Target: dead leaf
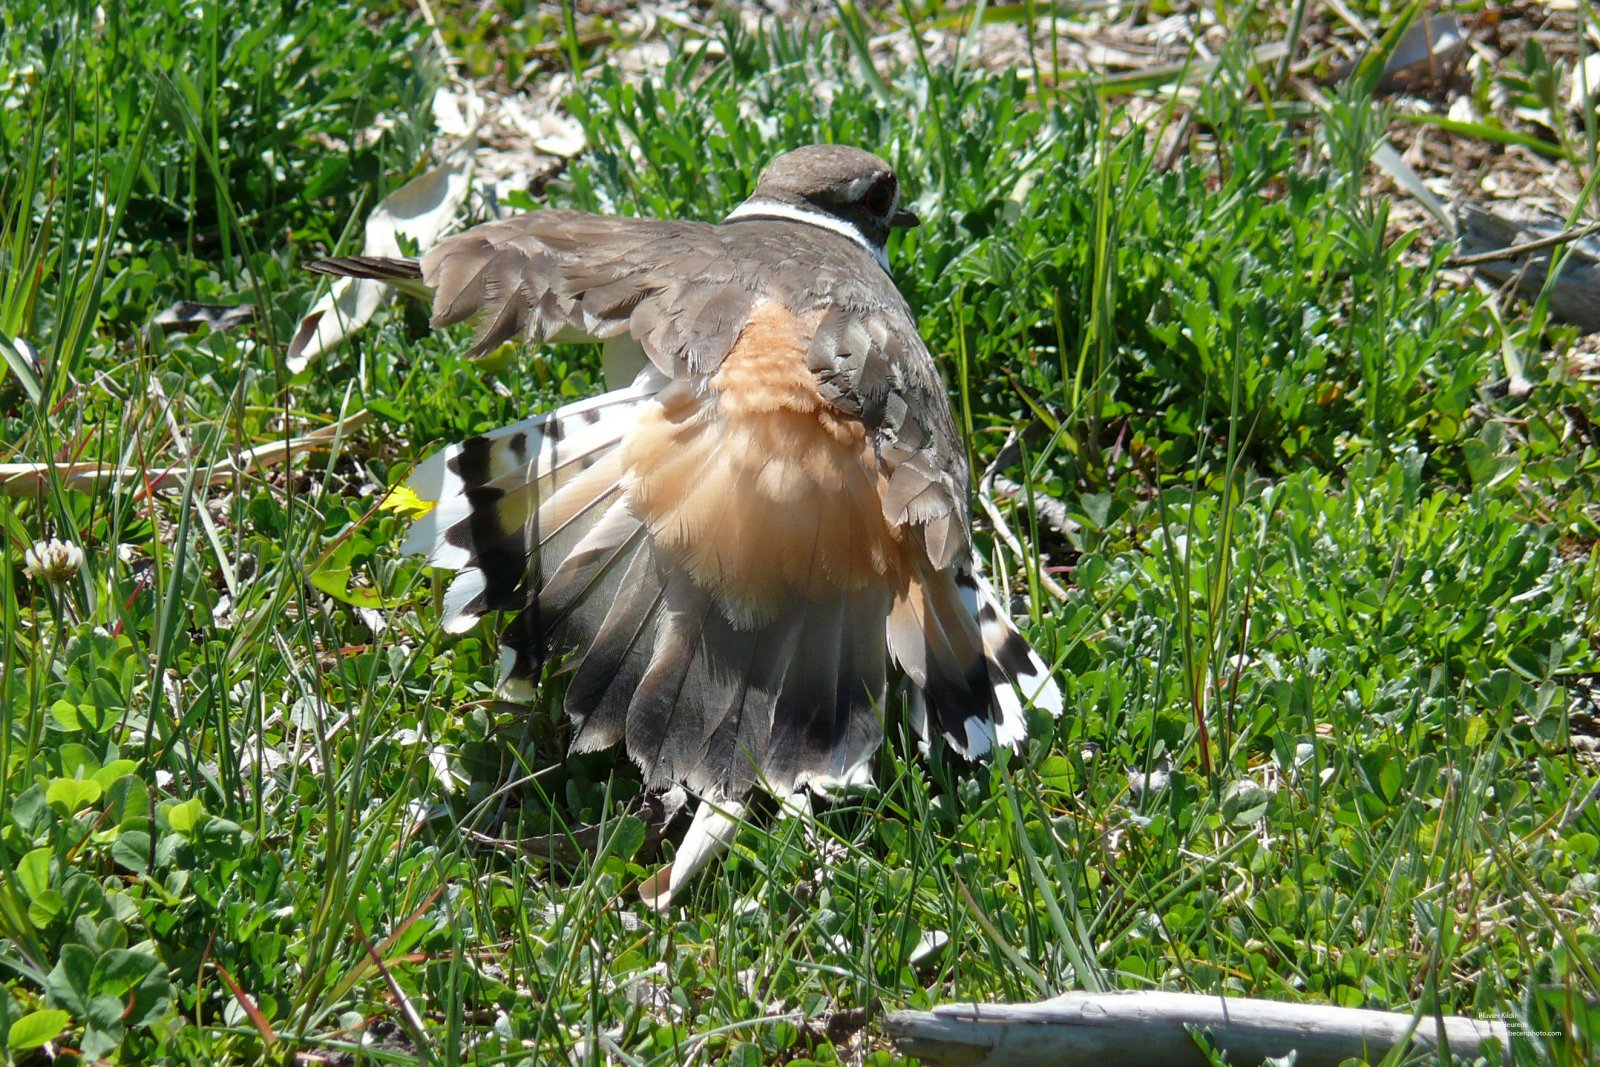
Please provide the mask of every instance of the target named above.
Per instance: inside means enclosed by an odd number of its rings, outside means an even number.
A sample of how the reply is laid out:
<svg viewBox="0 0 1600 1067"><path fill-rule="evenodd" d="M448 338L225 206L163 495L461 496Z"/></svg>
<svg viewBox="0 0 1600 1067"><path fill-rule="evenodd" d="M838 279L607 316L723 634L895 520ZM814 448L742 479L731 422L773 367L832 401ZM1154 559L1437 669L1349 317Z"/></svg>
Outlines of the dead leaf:
<svg viewBox="0 0 1600 1067"><path fill-rule="evenodd" d="M465 139L472 136L484 119L486 108L484 100L470 85L463 83L458 87L442 86L436 91L432 103L432 112L436 128L442 136Z"/></svg>
<svg viewBox="0 0 1600 1067"><path fill-rule="evenodd" d="M1600 53L1591 53L1576 65L1571 75L1571 83L1569 91L1569 110L1581 112L1586 106L1593 107L1595 102L1600 96Z"/></svg>
<svg viewBox="0 0 1600 1067"><path fill-rule="evenodd" d="M1442 202L1428 189L1414 169L1388 143L1380 143L1373 149L1371 158L1373 162L1390 176L1399 187L1412 196L1451 234L1455 234L1455 220Z"/></svg>
<svg viewBox="0 0 1600 1067"><path fill-rule="evenodd" d="M586 138L582 128L577 122L548 113L539 117L540 135L534 139L534 147L542 152L563 158L572 158L581 153L586 146Z"/></svg>
<svg viewBox="0 0 1600 1067"><path fill-rule="evenodd" d="M1465 25L1455 14L1441 15L1424 15L1406 30L1395 47L1385 67L1383 77L1378 87L1379 92L1413 91L1425 85L1437 85L1445 80L1465 53L1469 42Z"/></svg>

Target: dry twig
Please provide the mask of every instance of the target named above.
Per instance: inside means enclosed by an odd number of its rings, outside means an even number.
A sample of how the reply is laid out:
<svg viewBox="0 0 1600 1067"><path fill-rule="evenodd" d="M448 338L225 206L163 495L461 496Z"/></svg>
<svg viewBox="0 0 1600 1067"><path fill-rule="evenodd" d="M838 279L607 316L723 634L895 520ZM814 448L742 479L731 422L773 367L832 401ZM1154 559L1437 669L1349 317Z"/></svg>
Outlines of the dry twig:
<svg viewBox="0 0 1600 1067"><path fill-rule="evenodd" d="M160 468L137 466L110 466L98 461L63 463L0 463L0 493L15 496L28 496L46 492L56 478L65 489L92 491L111 483L143 481L148 492L179 487L192 479L196 485L216 485L255 469L281 464L304 452L324 448L360 428L370 419L370 413L363 411L332 424L294 438L264 444L212 464L196 468L181 464Z"/></svg>

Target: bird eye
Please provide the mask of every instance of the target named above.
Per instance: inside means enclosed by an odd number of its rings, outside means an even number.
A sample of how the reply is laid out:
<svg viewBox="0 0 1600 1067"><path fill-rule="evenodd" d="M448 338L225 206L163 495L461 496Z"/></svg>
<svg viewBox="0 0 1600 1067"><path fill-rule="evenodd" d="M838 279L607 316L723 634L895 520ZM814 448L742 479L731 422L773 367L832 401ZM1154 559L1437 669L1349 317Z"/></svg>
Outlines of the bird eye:
<svg viewBox="0 0 1600 1067"><path fill-rule="evenodd" d="M867 195L866 202L868 209L876 215L886 217L892 208L894 202L896 190L896 179L890 174L881 179L872 186Z"/></svg>

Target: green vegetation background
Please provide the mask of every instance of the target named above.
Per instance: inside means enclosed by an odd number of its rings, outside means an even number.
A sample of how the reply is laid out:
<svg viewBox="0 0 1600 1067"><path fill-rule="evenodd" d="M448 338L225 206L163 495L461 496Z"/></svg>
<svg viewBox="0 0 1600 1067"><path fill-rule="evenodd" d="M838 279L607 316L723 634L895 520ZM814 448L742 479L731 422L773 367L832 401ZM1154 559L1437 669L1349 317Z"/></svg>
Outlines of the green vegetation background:
<svg viewBox="0 0 1600 1067"><path fill-rule="evenodd" d="M102 461L162 472L370 410L369 428L294 468L150 495L138 480L0 498L0 1046L10 1062L45 1062L43 1045L118 1062L252 1062L309 1050L350 1062L898 1063L873 1026L880 1011L952 1001L1035 998L1066 989L1164 988L1505 1018L1556 1037L1518 1039L1520 1063L1590 1062L1600 1041L1600 828L1596 766L1573 745L1567 682L1593 667L1596 449L1561 414L1595 409L1592 388L1566 372L1541 303L1511 313L1438 277L1445 250L1399 232L1362 180L1386 121L1365 73L1321 109L1273 98L1246 21L1220 64L1187 76L1201 149L1169 168L1157 148L1179 116L1086 81L1051 85L961 62L865 60L867 30L851 10L812 30L708 25L720 59L679 33L664 69L637 83L562 18L524 18L491 44L466 12L445 21L446 43L480 66L490 53L577 70L570 108L589 143L536 202L644 214L720 217L777 151L820 139L878 149L896 164L925 223L890 250L896 273L949 380L975 461L1024 488L979 522L988 567L1011 586L1068 694L1060 722L1037 717L1023 753L992 766L918 757L897 727L877 766L880 788L819 815L749 827L729 861L668 918L649 914L633 893L653 865L631 767L563 756L558 693L528 712L491 701L493 631L448 640L437 631L437 578L397 551L402 520L374 505L432 447L598 388L597 355L568 349L480 368L397 306L347 347L291 378L281 351L318 287L304 260L354 248L371 206L426 164L430 99L443 71L423 23L387 3L167 2L5 6L0 21L0 462ZM256 306L249 328L180 336L147 327L178 299ZM601 846L571 867L495 843L599 823ZM47 536L82 546L83 570L58 586L25 574L24 551ZM1042 498L1063 503L1067 522L1041 520Z"/></svg>

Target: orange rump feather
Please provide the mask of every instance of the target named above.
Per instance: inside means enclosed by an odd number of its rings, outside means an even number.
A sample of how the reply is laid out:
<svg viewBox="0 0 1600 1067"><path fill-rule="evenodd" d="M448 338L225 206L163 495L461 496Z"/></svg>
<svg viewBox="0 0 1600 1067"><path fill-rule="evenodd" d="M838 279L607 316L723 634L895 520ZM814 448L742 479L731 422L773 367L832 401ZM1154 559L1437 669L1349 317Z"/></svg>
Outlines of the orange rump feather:
<svg viewBox="0 0 1600 1067"><path fill-rule="evenodd" d="M899 587L901 534L883 518L877 457L860 421L839 416L820 396L804 359L816 322L801 322L780 304L759 304L702 397L684 389L662 394L657 407L644 413L622 442L630 496L649 528L659 552L690 570L701 587L714 591L742 625L754 627L772 619L780 606L797 596L815 599L843 590Z"/></svg>

